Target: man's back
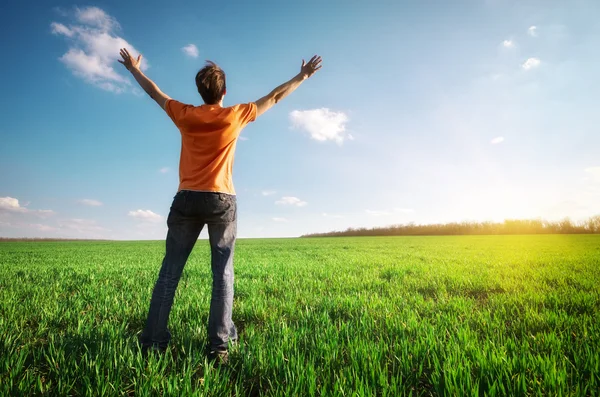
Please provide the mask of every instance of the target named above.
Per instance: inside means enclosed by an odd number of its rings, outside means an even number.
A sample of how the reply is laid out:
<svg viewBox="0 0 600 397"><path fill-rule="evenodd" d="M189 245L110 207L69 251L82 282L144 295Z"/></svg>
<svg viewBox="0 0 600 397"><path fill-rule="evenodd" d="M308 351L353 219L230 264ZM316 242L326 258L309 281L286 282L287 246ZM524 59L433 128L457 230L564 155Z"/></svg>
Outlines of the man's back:
<svg viewBox="0 0 600 397"><path fill-rule="evenodd" d="M293 91L304 81L320 69L321 57L315 56L306 64L303 59L300 73L255 102L226 108L221 107L226 93L225 74L215 63L209 62L196 74L196 86L206 105L196 107L175 101L165 94L140 71L141 54L134 60L126 49L121 49L122 62L140 85L170 117L181 132L182 142L180 161L180 186L171 206L167 220L168 229L165 254L153 292L145 328L138 338L143 351L165 352L172 336L167 327L175 292L185 265L203 227L207 225L211 249L212 293L208 322L209 357L226 363L229 343L238 341L238 333L232 318L234 270L233 259L237 230L237 202L231 178L236 141L244 126L255 119Z"/></svg>
<svg viewBox="0 0 600 397"><path fill-rule="evenodd" d="M165 109L167 113L181 132L182 142L179 171L180 175L180 181L179 190L187 190L217 192L235 194L232 178L232 172L236 142L242 129L256 118L256 107L255 103L242 104L224 108L218 105L191 106L171 99L165 103Z"/></svg>

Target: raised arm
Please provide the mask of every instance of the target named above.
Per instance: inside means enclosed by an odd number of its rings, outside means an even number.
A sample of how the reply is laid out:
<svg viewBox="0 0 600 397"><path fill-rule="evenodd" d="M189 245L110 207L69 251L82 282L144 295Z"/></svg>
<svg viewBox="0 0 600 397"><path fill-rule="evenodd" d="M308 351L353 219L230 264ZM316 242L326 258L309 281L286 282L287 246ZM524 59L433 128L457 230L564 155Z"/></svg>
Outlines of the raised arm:
<svg viewBox="0 0 600 397"><path fill-rule="evenodd" d="M255 102L257 107L257 117L259 116L268 110L274 105L298 88L302 82L312 76L315 72L321 68L321 62L322 60L320 56L315 55L307 64L303 59L300 73L287 82L277 87L267 95L261 98Z"/></svg>
<svg viewBox="0 0 600 397"><path fill-rule="evenodd" d="M151 80L141 71L140 67L142 56L141 54L135 59L131 57L127 49L124 48L120 50L120 54L124 60L117 60L127 68L141 87L152 99L156 101L159 106L164 109L167 101L170 97L163 93L155 83Z"/></svg>

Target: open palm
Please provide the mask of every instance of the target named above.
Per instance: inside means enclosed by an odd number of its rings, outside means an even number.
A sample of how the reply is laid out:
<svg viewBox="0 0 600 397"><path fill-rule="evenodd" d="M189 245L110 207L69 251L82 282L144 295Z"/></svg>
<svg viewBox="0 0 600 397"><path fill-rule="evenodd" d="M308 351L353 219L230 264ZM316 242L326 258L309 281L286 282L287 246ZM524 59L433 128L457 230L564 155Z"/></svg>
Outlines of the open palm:
<svg viewBox="0 0 600 397"><path fill-rule="evenodd" d="M141 62L142 58L142 54L138 55L137 59L132 57L131 56L126 48L124 48L120 50L120 55L122 56L123 60L118 60L119 62L125 66L128 70L139 69L140 67Z"/></svg>
<svg viewBox="0 0 600 397"><path fill-rule="evenodd" d="M319 56L315 55L311 59L307 64L303 59L301 69L301 74L305 76L307 78L311 77L314 73L322 67L321 63L323 59Z"/></svg>

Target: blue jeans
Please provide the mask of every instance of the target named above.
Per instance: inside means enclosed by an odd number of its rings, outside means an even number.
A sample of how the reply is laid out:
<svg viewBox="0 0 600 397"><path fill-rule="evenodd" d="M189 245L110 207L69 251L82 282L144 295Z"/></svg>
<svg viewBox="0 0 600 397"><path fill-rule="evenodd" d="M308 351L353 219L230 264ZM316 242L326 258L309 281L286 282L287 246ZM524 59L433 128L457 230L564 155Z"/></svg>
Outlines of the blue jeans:
<svg viewBox="0 0 600 397"><path fill-rule="evenodd" d="M212 295L208 325L209 346L212 351L227 351L228 342L237 340L237 331L232 319L234 272L233 262L237 223L237 205L235 196L222 193L188 191L183 190L178 192L174 198L167 221L168 231L166 242L166 253L153 292L145 328L139 338L143 348L153 347L160 350L165 350L171 338L167 325L176 289L186 262L204 225L208 225L209 239L211 248L212 286Z"/></svg>

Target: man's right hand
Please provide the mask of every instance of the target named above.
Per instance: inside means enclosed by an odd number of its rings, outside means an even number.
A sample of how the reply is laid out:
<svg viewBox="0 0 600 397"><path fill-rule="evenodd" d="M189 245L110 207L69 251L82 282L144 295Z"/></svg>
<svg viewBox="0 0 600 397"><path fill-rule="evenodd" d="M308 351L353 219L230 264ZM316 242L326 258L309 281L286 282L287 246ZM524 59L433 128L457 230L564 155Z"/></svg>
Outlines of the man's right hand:
<svg viewBox="0 0 600 397"><path fill-rule="evenodd" d="M321 62L322 62L322 58L320 56L314 55L308 63L305 63L304 58L302 61L301 71L300 74L304 77L302 78L306 79L310 77L318 70L322 67Z"/></svg>

